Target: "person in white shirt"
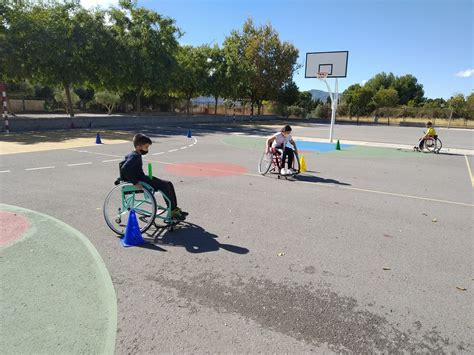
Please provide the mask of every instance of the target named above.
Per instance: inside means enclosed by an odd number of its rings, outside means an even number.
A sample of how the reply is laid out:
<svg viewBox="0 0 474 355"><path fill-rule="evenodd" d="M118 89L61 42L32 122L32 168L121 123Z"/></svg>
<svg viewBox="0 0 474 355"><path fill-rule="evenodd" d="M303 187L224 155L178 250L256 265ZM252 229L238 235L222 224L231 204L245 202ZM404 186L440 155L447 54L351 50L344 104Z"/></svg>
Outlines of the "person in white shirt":
<svg viewBox="0 0 474 355"><path fill-rule="evenodd" d="M281 174L293 174L296 172L292 169L294 156L293 150L286 145L289 143L294 146L295 153L297 153L297 149L296 144L292 138L291 134L292 128L288 125L286 125L277 133L268 138L266 142L266 147L267 151L275 153L279 149L283 149L283 154L281 160ZM288 156L288 169L285 169L285 163Z"/></svg>

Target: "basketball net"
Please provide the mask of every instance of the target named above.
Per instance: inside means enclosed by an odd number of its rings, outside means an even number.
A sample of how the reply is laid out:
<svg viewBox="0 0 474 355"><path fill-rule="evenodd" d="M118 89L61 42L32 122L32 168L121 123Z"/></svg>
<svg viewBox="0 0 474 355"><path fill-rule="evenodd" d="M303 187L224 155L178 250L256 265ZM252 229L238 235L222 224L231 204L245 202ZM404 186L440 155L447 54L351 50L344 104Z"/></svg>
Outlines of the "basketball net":
<svg viewBox="0 0 474 355"><path fill-rule="evenodd" d="M317 72L316 75L317 78L322 80L326 79L329 74L328 72Z"/></svg>

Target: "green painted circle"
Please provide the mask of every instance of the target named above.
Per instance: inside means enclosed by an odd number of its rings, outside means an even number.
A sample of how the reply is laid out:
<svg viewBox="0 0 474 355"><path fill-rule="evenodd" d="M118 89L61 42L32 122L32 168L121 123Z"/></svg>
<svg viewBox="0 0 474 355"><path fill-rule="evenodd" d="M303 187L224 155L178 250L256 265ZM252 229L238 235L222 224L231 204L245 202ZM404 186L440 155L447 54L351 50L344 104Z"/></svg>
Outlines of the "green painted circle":
<svg viewBox="0 0 474 355"><path fill-rule="evenodd" d="M117 323L117 301L111 278L101 257L87 238L78 231L58 220L44 214L21 208L0 204L0 210L21 213L30 220L31 224L22 239L13 244L0 248L0 276L2 287L0 316L4 325L0 339L0 349L5 353L63 353L103 353L114 354Z"/></svg>

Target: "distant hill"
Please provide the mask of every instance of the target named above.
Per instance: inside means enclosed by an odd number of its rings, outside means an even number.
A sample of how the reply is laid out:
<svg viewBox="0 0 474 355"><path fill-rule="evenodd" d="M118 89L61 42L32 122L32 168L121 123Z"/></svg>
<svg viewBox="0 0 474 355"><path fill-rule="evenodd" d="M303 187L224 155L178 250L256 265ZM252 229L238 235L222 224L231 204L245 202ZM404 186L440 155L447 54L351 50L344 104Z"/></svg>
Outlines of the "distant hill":
<svg viewBox="0 0 474 355"><path fill-rule="evenodd" d="M326 100L329 96L330 95L326 92L321 90L313 89L308 91L311 93L313 100L317 100L318 99L324 102L326 102Z"/></svg>

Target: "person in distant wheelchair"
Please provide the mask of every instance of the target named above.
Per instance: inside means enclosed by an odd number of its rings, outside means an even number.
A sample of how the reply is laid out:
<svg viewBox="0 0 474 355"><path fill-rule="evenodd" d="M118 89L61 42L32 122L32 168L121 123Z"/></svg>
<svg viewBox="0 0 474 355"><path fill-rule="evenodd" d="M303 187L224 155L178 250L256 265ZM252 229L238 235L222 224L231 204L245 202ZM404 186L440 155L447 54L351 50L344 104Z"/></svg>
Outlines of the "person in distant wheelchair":
<svg viewBox="0 0 474 355"><path fill-rule="evenodd" d="M414 146L414 150L418 151L422 151L425 146L426 142L429 141L434 140L435 143L438 138L438 136L435 129L434 128L431 121L427 121L426 126L427 130L425 134L422 138L421 137L417 146Z"/></svg>
<svg viewBox="0 0 474 355"><path fill-rule="evenodd" d="M143 173L142 160L142 156L148 153L149 146L153 143L148 136L139 133L133 137L134 151L127 155L123 161L119 163L120 169L120 176L121 180L134 184L137 189L141 189L145 188L139 183L142 182L151 186L155 191L160 190L169 198L169 203L167 199L166 202L169 208L171 208L173 218L177 220L184 220L188 214L188 213L181 210L177 205L177 200L175 190L173 184L169 181L159 179L155 177L150 178Z"/></svg>
<svg viewBox="0 0 474 355"><path fill-rule="evenodd" d="M296 144L291 135L292 129L289 125L286 125L277 133L268 138L266 142L266 151L269 153L277 153L278 149L282 151L281 164L279 173L283 175L289 175L297 173L292 169L294 157L294 153L298 154ZM288 157L288 169L285 169L285 162ZM287 146L288 142L289 143L294 146L294 150Z"/></svg>

